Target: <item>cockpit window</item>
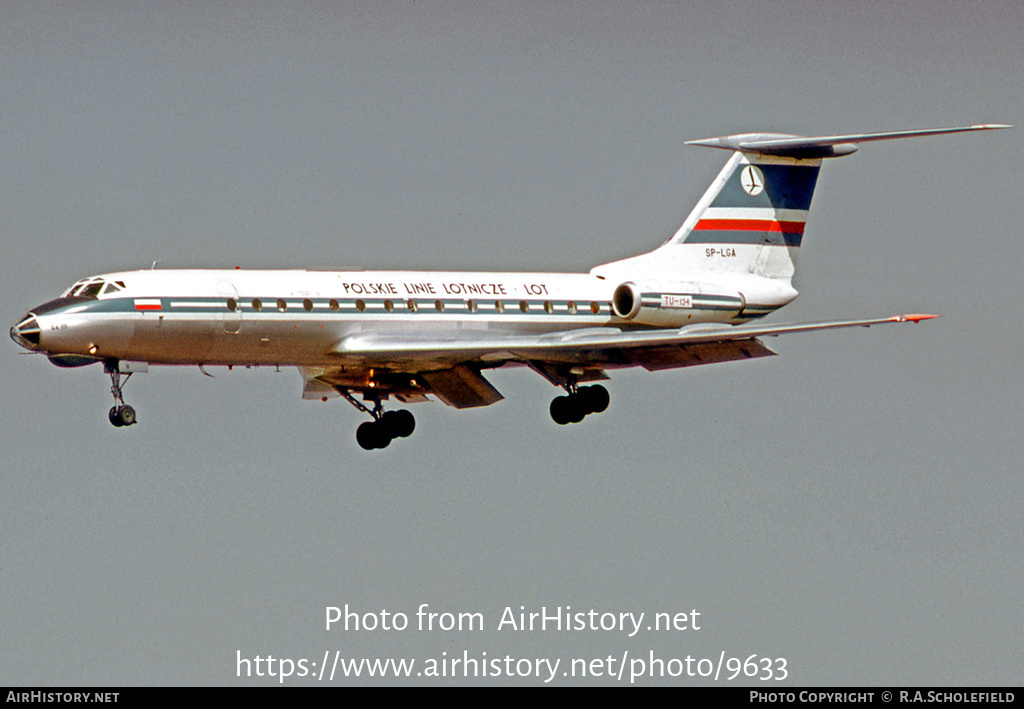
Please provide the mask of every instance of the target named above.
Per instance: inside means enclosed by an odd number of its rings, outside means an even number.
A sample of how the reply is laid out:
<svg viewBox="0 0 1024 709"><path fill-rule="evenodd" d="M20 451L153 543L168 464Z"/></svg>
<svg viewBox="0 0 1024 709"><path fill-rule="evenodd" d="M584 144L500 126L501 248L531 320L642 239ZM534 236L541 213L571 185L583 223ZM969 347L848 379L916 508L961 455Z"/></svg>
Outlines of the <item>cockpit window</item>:
<svg viewBox="0 0 1024 709"><path fill-rule="evenodd" d="M87 297L94 298L101 294L105 295L125 289L125 285L123 281L106 282L101 278L93 277L78 281L73 285L62 293L60 297Z"/></svg>
<svg viewBox="0 0 1024 709"><path fill-rule="evenodd" d="M67 297L72 295L72 294L86 283L88 279L79 281L74 284L63 292L60 297Z"/></svg>
<svg viewBox="0 0 1024 709"><path fill-rule="evenodd" d="M88 283L75 293L76 296L83 297L96 297L101 291L104 285L102 281Z"/></svg>

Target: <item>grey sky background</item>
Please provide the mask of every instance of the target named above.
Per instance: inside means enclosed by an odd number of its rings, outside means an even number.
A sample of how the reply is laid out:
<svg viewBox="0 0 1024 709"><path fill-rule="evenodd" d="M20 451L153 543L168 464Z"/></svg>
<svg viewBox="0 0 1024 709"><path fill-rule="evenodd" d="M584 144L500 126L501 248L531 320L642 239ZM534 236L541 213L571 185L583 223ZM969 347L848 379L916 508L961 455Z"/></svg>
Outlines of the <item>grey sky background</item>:
<svg viewBox="0 0 1024 709"><path fill-rule="evenodd" d="M1016 311L1023 263L1022 130L868 145L822 169L799 265L800 298L771 320L781 322L935 312L943 318L918 325L792 336L767 342L780 357L661 373L619 372L611 378L611 409L576 426L553 425L546 408L558 391L531 371L502 370L489 377L507 400L486 409L457 412L438 403L415 406L417 433L381 452L365 453L353 440L361 416L343 402L304 402L297 372L152 368L125 387L141 424L116 430L106 421L110 383L97 367L63 371L7 342L3 357L0 522L0 683L20 685L272 684L272 679L235 679L235 654L320 659L326 649L355 657L551 657L720 657L786 657L791 684L1019 684L1024 607L1020 333ZM682 142L754 129L811 135L1024 121L1024 5L1017 2L445 3L0 3L0 307L6 325L87 274L147 267L336 267L579 271L655 247L675 231L728 156ZM679 633L496 631L505 606L622 612L701 612L702 629ZM474 611L487 619L484 632L324 632L324 606L347 604L363 612Z"/></svg>

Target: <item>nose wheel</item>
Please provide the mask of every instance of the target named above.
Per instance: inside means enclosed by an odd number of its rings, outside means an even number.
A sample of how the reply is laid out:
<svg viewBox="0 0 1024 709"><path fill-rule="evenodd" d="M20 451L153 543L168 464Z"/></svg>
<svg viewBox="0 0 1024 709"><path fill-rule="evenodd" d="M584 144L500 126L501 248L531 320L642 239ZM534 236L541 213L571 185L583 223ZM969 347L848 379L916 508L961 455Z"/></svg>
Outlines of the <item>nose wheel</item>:
<svg viewBox="0 0 1024 709"><path fill-rule="evenodd" d="M132 376L129 372L122 383L118 361L104 362L104 368L111 379L111 390L114 400L114 406L108 411L108 418L111 424L116 427L124 427L134 425L137 421L135 409L123 401L122 386Z"/></svg>
<svg viewBox="0 0 1024 709"><path fill-rule="evenodd" d="M134 408L129 405L123 405L119 406L115 405L109 411L108 416L110 423L116 427L130 426L136 423L136 414Z"/></svg>

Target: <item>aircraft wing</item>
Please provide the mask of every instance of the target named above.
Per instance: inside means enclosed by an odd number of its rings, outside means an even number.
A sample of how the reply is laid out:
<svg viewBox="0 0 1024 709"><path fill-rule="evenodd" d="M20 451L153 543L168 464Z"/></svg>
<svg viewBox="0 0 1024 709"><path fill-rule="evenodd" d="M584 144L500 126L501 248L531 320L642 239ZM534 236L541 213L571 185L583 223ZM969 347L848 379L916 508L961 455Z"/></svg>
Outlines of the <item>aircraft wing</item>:
<svg viewBox="0 0 1024 709"><path fill-rule="evenodd" d="M336 387L352 390L390 392L403 401L422 401L429 393L455 408L486 406L504 398L483 376L481 370L511 363L526 364L555 384L607 379L603 369L639 366L651 371L775 355L759 338L793 333L910 322L938 317L933 315L901 315L883 318L791 324L693 325L676 330L611 330L607 328L588 328L537 335L484 336L478 331L457 331L448 336L413 337L365 333L352 334L337 342L331 352L338 357L339 367L304 371L307 398L317 398ZM373 385L361 373L353 380L352 372L375 372Z"/></svg>
<svg viewBox="0 0 1024 709"><path fill-rule="evenodd" d="M482 336L478 333L460 333L445 337L418 338L370 334L354 334L340 340L331 352L343 358L351 357L393 361L442 361L465 362L471 360L499 364L505 361L548 361L628 364L631 356L642 356L643 351L656 348L683 348L705 345L754 341L758 338L793 333L918 321L938 317L933 315L901 315L884 318L787 324L749 324L734 326L715 324L697 324L674 330L611 330L607 327L571 330L532 336ZM607 359L610 351L622 352L622 357Z"/></svg>
<svg viewBox="0 0 1024 709"><path fill-rule="evenodd" d="M429 393L445 404L458 409L486 406L502 401L502 395L480 372L512 363L527 365L556 385L606 379L605 368L640 367L652 371L774 356L774 352L758 338L802 332L883 325L889 323L914 323L939 317L921 314L870 319L776 325L754 324L732 326L719 324L692 325L676 330L616 330L592 328L535 335L484 336L478 331L457 331L450 335L422 337L356 333L339 340L331 350L338 359L337 367L299 368L305 381L303 399L323 399L360 391L367 397L387 393L406 403L426 401Z"/></svg>

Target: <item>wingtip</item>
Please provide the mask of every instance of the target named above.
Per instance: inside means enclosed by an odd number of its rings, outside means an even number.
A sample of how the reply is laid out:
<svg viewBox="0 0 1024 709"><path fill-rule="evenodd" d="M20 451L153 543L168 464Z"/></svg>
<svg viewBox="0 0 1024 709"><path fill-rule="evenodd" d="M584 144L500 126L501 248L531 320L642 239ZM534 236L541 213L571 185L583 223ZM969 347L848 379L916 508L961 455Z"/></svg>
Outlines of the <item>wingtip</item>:
<svg viewBox="0 0 1024 709"><path fill-rule="evenodd" d="M916 323L925 320L934 319L940 317L939 315L931 314L906 314L904 315L894 316L891 320L895 322L912 322Z"/></svg>
<svg viewBox="0 0 1024 709"><path fill-rule="evenodd" d="M685 145L691 146L710 147L724 147L721 138L709 138L711 139L706 139L685 141Z"/></svg>

